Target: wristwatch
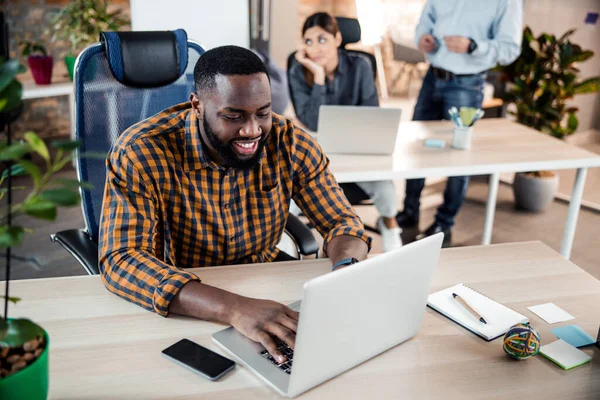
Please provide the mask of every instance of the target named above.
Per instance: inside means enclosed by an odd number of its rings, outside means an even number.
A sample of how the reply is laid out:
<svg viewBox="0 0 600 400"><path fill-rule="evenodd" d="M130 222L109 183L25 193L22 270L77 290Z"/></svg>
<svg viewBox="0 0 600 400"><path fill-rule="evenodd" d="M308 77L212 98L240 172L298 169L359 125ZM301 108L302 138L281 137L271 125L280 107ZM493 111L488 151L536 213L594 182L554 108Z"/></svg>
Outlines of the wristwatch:
<svg viewBox="0 0 600 400"><path fill-rule="evenodd" d="M468 49L468 54L472 54L477 48L478 47L476 42L473 39L469 38L470 41Z"/></svg>
<svg viewBox="0 0 600 400"><path fill-rule="evenodd" d="M355 264L359 262L359 260L353 257L351 258L347 258L342 260L338 262L333 266L332 271L336 270L338 267L342 266Z"/></svg>

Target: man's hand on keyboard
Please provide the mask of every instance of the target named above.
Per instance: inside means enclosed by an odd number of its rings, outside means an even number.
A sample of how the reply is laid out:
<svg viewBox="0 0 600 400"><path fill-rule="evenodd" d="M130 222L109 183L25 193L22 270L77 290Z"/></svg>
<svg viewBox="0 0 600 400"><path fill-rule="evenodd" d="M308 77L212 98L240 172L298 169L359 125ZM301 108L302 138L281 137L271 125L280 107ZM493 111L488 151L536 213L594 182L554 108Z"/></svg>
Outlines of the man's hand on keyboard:
<svg viewBox="0 0 600 400"><path fill-rule="evenodd" d="M278 348L273 337L279 338L286 343L293 349L295 340L299 313L282 304L272 301L248 298L244 297L236 306L232 312L231 323L239 332L251 339L262 344L265 348L278 362L282 363L286 361L286 357Z"/></svg>

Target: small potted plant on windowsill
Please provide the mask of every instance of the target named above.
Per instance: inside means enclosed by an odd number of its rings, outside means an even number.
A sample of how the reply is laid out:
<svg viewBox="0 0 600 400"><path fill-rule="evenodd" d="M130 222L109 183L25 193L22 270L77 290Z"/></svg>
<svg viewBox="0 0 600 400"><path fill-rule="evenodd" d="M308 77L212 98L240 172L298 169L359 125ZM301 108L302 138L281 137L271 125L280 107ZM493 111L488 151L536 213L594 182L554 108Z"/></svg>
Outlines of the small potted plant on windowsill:
<svg viewBox="0 0 600 400"><path fill-rule="evenodd" d="M76 58L79 52L89 45L98 41L102 31L117 31L129 24L129 20L123 16L120 9L110 12L108 10L108 1L102 0L72 0L56 14L51 18L51 23L52 41L65 40L69 42L70 46L69 51L64 59L71 81L73 78L73 71Z"/></svg>
<svg viewBox="0 0 600 400"><path fill-rule="evenodd" d="M7 125L7 140L0 140L0 200L6 195L9 199L8 204L0 209L0 249L4 251L6 273L5 292L0 297L4 312L0 317L0 399L21 400L46 400L48 391L48 368L49 336L40 326L27 319L10 319L8 313L9 302L15 303L21 299L9 295L9 282L11 263L11 248L21 244L27 231L25 227L14 224L14 220L22 215L51 221L56 218L58 207L77 205L81 199L77 189L89 187L75 180L54 179L54 175L72 160L72 153L78 146L77 142L68 141L52 143L57 155L52 158L46 144L33 132L24 133L24 141L13 144L10 139L10 123L18 117L21 103L22 87L15 75L25 70L14 60L0 60L0 124L3 129ZM11 204L12 191L26 188L12 186L12 178L18 175L30 175L33 189L21 203ZM44 167L40 168L38 164L26 159L36 156Z"/></svg>
<svg viewBox="0 0 600 400"><path fill-rule="evenodd" d="M26 57L28 64L33 76L35 83L39 85L46 85L51 83L53 64L53 57L49 55L44 45L40 43L31 41L26 41L21 43L23 47L22 52L22 57Z"/></svg>
<svg viewBox="0 0 600 400"><path fill-rule="evenodd" d="M591 51L582 49L579 45L572 43L570 39L575 30L569 30L560 37L544 33L535 38L530 28L526 27L523 32L522 51L518 59L511 65L499 68L507 85L507 90L503 101L508 104L514 104L516 111L510 112L518 122L560 139L574 133L578 127L577 108L567 104L575 95L600 92L600 77L593 77L581 80L577 63L586 61L595 54ZM558 188L558 174L553 171L533 171L524 173L516 174L513 186L515 201L517 208L540 212L553 200Z"/></svg>

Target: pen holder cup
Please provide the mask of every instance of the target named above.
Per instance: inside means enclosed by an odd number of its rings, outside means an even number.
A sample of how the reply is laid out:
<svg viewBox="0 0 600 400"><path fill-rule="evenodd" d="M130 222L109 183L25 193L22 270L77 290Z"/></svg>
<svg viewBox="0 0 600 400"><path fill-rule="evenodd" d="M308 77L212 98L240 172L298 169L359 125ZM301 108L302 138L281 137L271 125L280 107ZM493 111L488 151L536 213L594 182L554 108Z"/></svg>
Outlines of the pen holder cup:
<svg viewBox="0 0 600 400"><path fill-rule="evenodd" d="M452 147L458 149L467 150L471 148L471 144L472 138L473 127L454 127L452 141Z"/></svg>

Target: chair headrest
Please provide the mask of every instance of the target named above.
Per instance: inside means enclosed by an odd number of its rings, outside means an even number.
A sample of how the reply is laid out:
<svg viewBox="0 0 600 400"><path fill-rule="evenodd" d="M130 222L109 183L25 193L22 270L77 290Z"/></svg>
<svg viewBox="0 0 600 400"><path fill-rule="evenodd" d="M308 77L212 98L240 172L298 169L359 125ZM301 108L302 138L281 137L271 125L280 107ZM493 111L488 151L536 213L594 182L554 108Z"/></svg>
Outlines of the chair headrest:
<svg viewBox="0 0 600 400"><path fill-rule="evenodd" d="M163 86L174 82L183 74L188 65L187 33L182 29L171 31L146 31L124 32L101 32L101 40L105 47L106 54L112 74L120 82L128 86L142 88L150 88Z"/></svg>
<svg viewBox="0 0 600 400"><path fill-rule="evenodd" d="M345 48L346 45L358 42L361 40L361 28L358 20L353 18L336 17L338 24L339 29L342 36L342 42L340 46L341 48Z"/></svg>

